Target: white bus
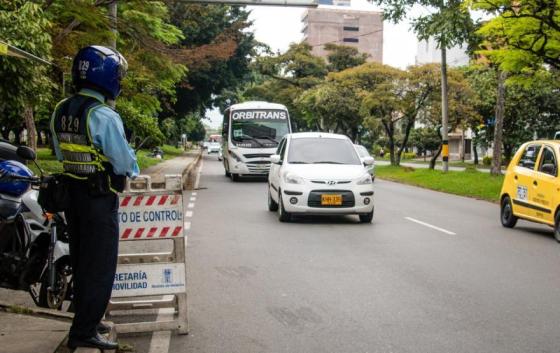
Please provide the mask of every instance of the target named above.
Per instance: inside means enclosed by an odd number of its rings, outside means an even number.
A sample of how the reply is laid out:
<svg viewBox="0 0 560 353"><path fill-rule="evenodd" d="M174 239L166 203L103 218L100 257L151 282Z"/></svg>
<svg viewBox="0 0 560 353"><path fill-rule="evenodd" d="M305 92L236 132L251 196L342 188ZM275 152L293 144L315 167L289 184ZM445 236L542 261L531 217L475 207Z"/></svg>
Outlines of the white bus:
<svg viewBox="0 0 560 353"><path fill-rule="evenodd" d="M232 181L237 181L240 176L264 176L268 174L270 169L270 155L274 154L282 138L292 130L288 111L284 105L259 101L251 101L230 106L225 110L222 130L223 138L223 160L226 176L231 177Z"/></svg>

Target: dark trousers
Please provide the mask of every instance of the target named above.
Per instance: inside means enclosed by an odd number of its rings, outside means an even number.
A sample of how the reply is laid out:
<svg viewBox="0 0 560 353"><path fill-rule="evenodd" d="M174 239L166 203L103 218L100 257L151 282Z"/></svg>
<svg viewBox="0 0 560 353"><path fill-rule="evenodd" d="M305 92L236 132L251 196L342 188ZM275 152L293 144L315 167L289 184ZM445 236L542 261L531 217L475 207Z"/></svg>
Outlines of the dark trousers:
<svg viewBox="0 0 560 353"><path fill-rule="evenodd" d="M70 331L70 337L80 339L88 338L96 335L96 326L101 320L106 310L111 294L117 264L118 252L118 197L114 194L93 197L89 195L86 183L79 181L69 181L70 201L69 210L65 212L69 228L70 240L70 252L73 270L73 285L74 293L73 300L75 315Z"/></svg>

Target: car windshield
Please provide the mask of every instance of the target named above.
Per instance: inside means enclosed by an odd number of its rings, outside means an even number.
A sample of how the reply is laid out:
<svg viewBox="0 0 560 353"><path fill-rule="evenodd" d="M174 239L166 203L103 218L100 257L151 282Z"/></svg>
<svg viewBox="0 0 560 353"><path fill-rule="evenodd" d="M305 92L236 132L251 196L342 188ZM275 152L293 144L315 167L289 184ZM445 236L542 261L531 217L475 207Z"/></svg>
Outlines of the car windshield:
<svg viewBox="0 0 560 353"><path fill-rule="evenodd" d="M293 138L290 143L288 158L288 162L294 164L333 164L356 165L360 165L361 163L355 150L352 143L346 139L332 138Z"/></svg>
<svg viewBox="0 0 560 353"><path fill-rule="evenodd" d="M356 149L361 159L362 158L368 157L370 156L367 150L364 146L360 145L356 145Z"/></svg>
<svg viewBox="0 0 560 353"><path fill-rule="evenodd" d="M235 111L232 115L232 120L231 137L233 144L240 147L253 148L272 148L277 147L280 141L289 131L288 115L286 111L280 110L269 110L267 111Z"/></svg>

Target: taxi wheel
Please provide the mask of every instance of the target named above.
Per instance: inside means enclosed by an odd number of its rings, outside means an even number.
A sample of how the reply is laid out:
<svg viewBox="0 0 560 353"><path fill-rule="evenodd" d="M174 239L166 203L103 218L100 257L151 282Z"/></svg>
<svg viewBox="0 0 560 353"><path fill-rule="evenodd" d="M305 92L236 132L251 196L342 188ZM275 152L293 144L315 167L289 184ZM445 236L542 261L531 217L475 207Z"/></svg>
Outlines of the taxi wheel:
<svg viewBox="0 0 560 353"><path fill-rule="evenodd" d="M518 219L519 218L514 215L510 198L507 196L503 198L501 205L501 217L500 217L502 225L507 228L513 228L516 224Z"/></svg>
<svg viewBox="0 0 560 353"><path fill-rule="evenodd" d="M557 212L555 218L554 236L557 241L560 242L560 212Z"/></svg>
<svg viewBox="0 0 560 353"><path fill-rule="evenodd" d="M280 222L290 222L292 217L291 213L285 211L280 191L279 190L278 199L278 218Z"/></svg>
<svg viewBox="0 0 560 353"><path fill-rule="evenodd" d="M274 212L274 211L278 211L278 207L279 207L278 203L274 201L271 195L270 189L270 185L269 187L268 196L268 207L269 211Z"/></svg>
<svg viewBox="0 0 560 353"><path fill-rule="evenodd" d="M235 173L231 173L230 176L231 174L231 180L235 182L239 181L239 175Z"/></svg>

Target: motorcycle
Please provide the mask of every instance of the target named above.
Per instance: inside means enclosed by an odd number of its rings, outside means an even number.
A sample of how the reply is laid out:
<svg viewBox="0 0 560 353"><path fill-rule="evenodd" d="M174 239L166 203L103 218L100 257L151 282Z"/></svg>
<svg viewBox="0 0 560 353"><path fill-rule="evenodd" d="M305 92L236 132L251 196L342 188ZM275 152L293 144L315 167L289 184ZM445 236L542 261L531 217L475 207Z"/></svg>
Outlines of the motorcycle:
<svg viewBox="0 0 560 353"><path fill-rule="evenodd" d="M10 158L1 162L3 166L13 167L12 170L4 170L0 175L0 287L18 290L28 291L36 305L48 308L61 310L64 300L70 300L72 295L71 266L69 253L68 232L63 213L52 214L44 212L38 201L38 188L45 177L43 171L38 178L29 169L15 159L31 161L35 162L35 152L24 146L19 146L15 151L17 158ZM23 183L24 188L14 192L13 188L5 187L17 183Z"/></svg>

